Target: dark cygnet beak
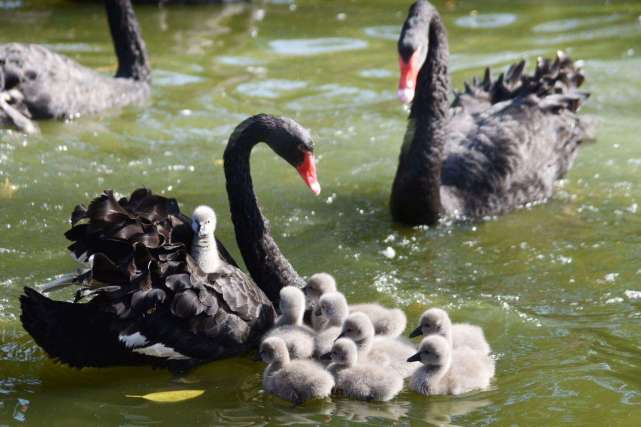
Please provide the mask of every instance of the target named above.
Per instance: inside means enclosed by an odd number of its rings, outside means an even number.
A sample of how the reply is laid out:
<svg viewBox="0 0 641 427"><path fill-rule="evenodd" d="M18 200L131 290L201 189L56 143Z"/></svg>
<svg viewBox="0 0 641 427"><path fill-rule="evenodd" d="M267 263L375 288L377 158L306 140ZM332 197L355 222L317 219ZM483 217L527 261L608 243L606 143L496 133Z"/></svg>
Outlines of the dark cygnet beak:
<svg viewBox="0 0 641 427"><path fill-rule="evenodd" d="M420 353L416 353L416 354L407 359L407 362L420 362Z"/></svg>
<svg viewBox="0 0 641 427"><path fill-rule="evenodd" d="M320 360L325 361L331 361L331 353L326 353L320 356Z"/></svg>
<svg viewBox="0 0 641 427"><path fill-rule="evenodd" d="M315 316L321 316L322 314L322 309L321 311L320 307L317 307L315 311L314 312Z"/></svg>
<svg viewBox="0 0 641 427"><path fill-rule="evenodd" d="M422 331L420 326L418 326L415 330L410 333L409 337L412 338L422 335Z"/></svg>
<svg viewBox="0 0 641 427"><path fill-rule="evenodd" d="M339 339L342 338L346 337L345 336L344 332L341 332L337 338L336 338L334 342L335 342Z"/></svg>

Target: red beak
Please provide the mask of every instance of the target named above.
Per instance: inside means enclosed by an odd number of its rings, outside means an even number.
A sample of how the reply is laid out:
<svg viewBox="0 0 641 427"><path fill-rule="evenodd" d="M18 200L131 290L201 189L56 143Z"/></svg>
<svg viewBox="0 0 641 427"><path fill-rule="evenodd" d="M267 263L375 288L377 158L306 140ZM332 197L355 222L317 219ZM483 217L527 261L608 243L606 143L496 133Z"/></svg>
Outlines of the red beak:
<svg viewBox="0 0 641 427"><path fill-rule="evenodd" d="M402 58L399 58L400 73L400 77L398 89L398 98L405 104L409 104L413 99L416 86L416 82L419 70L418 63L418 51L416 51L406 63Z"/></svg>
<svg viewBox="0 0 641 427"><path fill-rule="evenodd" d="M312 152L308 151L304 153L304 158L303 163L296 167L297 171L301 176L304 181L312 191L315 195L319 195L321 191L321 187L318 181L316 173L315 159Z"/></svg>

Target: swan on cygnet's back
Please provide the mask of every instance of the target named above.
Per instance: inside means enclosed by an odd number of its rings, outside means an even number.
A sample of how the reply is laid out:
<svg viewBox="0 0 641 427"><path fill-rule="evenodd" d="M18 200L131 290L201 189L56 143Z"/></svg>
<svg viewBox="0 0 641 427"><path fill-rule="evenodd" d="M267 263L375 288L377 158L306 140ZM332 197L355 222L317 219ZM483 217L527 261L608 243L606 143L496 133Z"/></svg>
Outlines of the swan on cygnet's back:
<svg viewBox="0 0 641 427"><path fill-rule="evenodd" d="M506 213L526 204L545 201L553 195L556 181L563 178L571 168L581 143L593 138L593 124L576 114L589 95L577 89L585 80L579 64L560 51L553 61L540 59L532 76L524 71L525 61L515 64L493 81L488 68L482 81L475 79L449 104L450 86L448 71L448 38L443 20L434 6L425 0L419 0L413 4L403 25L397 45L400 65L399 96L404 103L412 102L407 127L391 192L390 207L393 220L410 225L435 225L444 217L477 219Z"/></svg>
<svg viewBox="0 0 641 427"><path fill-rule="evenodd" d="M196 208L192 215L192 227L194 232L194 236L191 247L191 255L196 261L201 270L206 273L213 273L217 271L221 264L216 240L214 235L217 224L217 218L214 211L210 206L202 205Z"/></svg>
<svg viewBox="0 0 641 427"><path fill-rule="evenodd" d="M311 360L291 360L285 343L280 337L269 337L262 341L260 348L261 359L268 364L263 374L263 388L268 392L274 394L283 399L299 404L311 399L321 399L329 396L334 386L334 380L331 374L319 364Z"/></svg>
<svg viewBox="0 0 641 427"><path fill-rule="evenodd" d="M149 365L181 372L200 364L227 357L237 356L257 348L263 335L273 326L282 287L290 285L303 286L304 282L281 252L271 235L269 226L259 207L252 186L249 161L252 148L262 141L295 169L316 195L319 191L310 132L293 120L260 113L248 118L238 125L230 136L224 156L225 175L230 208L238 245L251 276L243 273L221 243L216 249L222 261L213 273L204 273L191 253L197 224L181 212L177 201L153 194L149 189L138 189L128 197L117 197L110 190L91 201L88 208L78 204L71 216L71 228L65 235L72 243L69 249L77 260L91 259L91 267L57 281L55 289L65 285L78 285L75 303L53 300L26 286L20 300L22 325L51 358L73 367L102 367L124 365ZM195 219L206 229L214 224L197 215ZM313 353L313 336L307 353Z"/></svg>
<svg viewBox="0 0 641 427"><path fill-rule="evenodd" d="M30 120L52 119L69 120L81 115L96 113L105 109L143 103L150 95L151 73L144 41L130 0L104 0L110 31L118 63L118 68L114 77L105 76L41 45L12 43L0 44L0 85L0 125L12 125L24 132L30 133L38 130Z"/></svg>
<svg viewBox="0 0 641 427"><path fill-rule="evenodd" d="M323 355L323 359L332 359L328 369L334 376L336 384L335 389L350 398L362 400L388 401L395 397L403 388L403 378L394 371L385 366L371 363L359 363L358 358L358 352L356 344L352 340L345 338L339 338L334 344L328 354Z"/></svg>
<svg viewBox="0 0 641 427"><path fill-rule="evenodd" d="M403 341L399 338L395 338L383 336L375 336L374 328L369 318L363 313L358 312L349 315L343 324L342 330L339 338L348 338L352 340L356 343L358 350L358 359L368 363L388 364L391 369L395 371L404 378L410 376L419 365L415 363L408 362L407 359L415 352L415 348L411 343Z"/></svg>
<svg viewBox="0 0 641 427"><path fill-rule="evenodd" d="M279 306L281 314L277 317L274 328L266 333L264 340L271 337L278 337L285 341L290 356L295 359L300 359L311 358L314 352L315 342L315 335L313 330L307 326L303 324L303 319L305 307L305 297L301 289L292 286L286 286L280 292L280 301Z"/></svg>
<svg viewBox="0 0 641 427"><path fill-rule="evenodd" d="M330 351L334 342L341 333L343 323L349 314L347 302L343 294L339 292L331 292L323 295L318 302L318 306L315 310L318 317L324 320L324 328L316 333L315 342L315 357L319 357Z"/></svg>
<svg viewBox="0 0 641 427"><path fill-rule="evenodd" d="M490 356L466 347L458 349L453 349L448 341L440 335L430 335L422 340L417 353L407 360L413 362L420 361L423 365L412 376L410 380L410 388L419 393L427 395L452 394L456 395L475 390L483 390L488 388L495 372L495 362Z"/></svg>
<svg viewBox="0 0 641 427"><path fill-rule="evenodd" d="M309 278L303 289L306 298L307 306L307 310L309 310L310 314L309 320L313 329L317 331L321 330L324 326L323 322L328 319L321 318L317 314L317 308L319 300L323 294L337 291L336 282L333 276L327 273L316 273Z"/></svg>
<svg viewBox="0 0 641 427"><path fill-rule="evenodd" d="M426 336L436 334L444 337L450 344L455 349L466 347L479 351L484 354L489 354L491 350L490 346L486 340L482 329L478 326L464 323L452 324L447 312L439 308L432 308L427 310L421 315L418 326L410 335L411 338L421 335Z"/></svg>

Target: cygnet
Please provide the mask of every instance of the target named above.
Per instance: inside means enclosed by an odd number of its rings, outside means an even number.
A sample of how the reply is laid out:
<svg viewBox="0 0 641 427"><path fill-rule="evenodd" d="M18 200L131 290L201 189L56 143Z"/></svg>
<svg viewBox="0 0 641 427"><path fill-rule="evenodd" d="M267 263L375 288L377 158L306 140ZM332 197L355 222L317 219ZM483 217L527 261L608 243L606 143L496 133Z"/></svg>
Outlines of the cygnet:
<svg viewBox="0 0 641 427"><path fill-rule="evenodd" d="M388 401L395 397L403 388L403 378L394 371L386 367L369 363L358 363L358 352L356 344L351 339L341 338L335 342L329 354L332 362L327 369L334 375L336 385L335 390L350 398L362 400Z"/></svg>
<svg viewBox="0 0 641 427"><path fill-rule="evenodd" d="M361 312L367 315L371 320L375 330L376 335L381 335L393 337L401 336L407 325L407 319L403 311L397 308L391 309L385 307L379 304L373 303L368 303L366 304L360 304L350 305L350 313Z"/></svg>
<svg viewBox="0 0 641 427"><path fill-rule="evenodd" d="M417 363L410 363L406 361L416 350L414 346L409 342L401 341L402 339L383 336L375 336L374 328L369 318L364 313L358 312L349 315L343 324L342 331L339 338L347 337L353 340L356 344L359 352L358 359L366 363L375 363L383 365L387 360L390 368L397 372L401 377L405 378L411 375L420 365Z"/></svg>
<svg viewBox="0 0 641 427"><path fill-rule="evenodd" d="M323 329L316 334L315 341L315 357L319 357L329 352L333 346L334 342L341 333L343 323L348 316L348 304L343 294L339 292L331 292L325 294L321 297L315 310L317 316L321 319L325 325Z"/></svg>
<svg viewBox="0 0 641 427"><path fill-rule="evenodd" d="M314 331L303 324L303 318L305 307L305 297L303 293L300 289L293 286L286 286L281 289L279 306L281 314L277 318L275 322L275 327L266 333L263 339L270 337L279 337L285 341L290 356L294 359L298 359L311 358L314 352Z"/></svg>
<svg viewBox="0 0 641 427"><path fill-rule="evenodd" d="M410 388L417 392L425 395L452 394L456 395L475 390L483 390L488 388L495 371L494 360L488 355L466 347L458 349L453 349L448 341L440 335L430 335L422 340L418 352L407 360L411 362L420 361L424 364L412 376L410 382Z"/></svg>
<svg viewBox="0 0 641 427"><path fill-rule="evenodd" d="M214 273L221 267L222 262L219 256L217 244L214 234L216 228L217 222L216 214L212 208L205 205L201 205L194 210L192 216L192 228L194 232L190 253L200 268L205 273Z"/></svg>
<svg viewBox="0 0 641 427"><path fill-rule="evenodd" d="M287 348L285 341L277 337L270 337L262 341L260 348L260 355L263 361L268 364L263 374L263 387L265 391L276 395L283 399L288 400L296 404L300 404L308 400L325 398L329 396L334 386L334 380L331 374L316 362L309 360L291 360Z"/></svg>
<svg viewBox="0 0 641 427"><path fill-rule="evenodd" d="M410 334L410 337L415 337L420 335L427 336L434 334L443 336L455 350L463 347L467 347L485 354L490 354L491 350L490 346L486 340L482 329L478 326L464 323L452 324L447 312L439 308L432 308L425 311L421 316L418 327Z"/></svg>
<svg viewBox="0 0 641 427"><path fill-rule="evenodd" d="M336 282L333 276L327 273L316 273L310 277L306 285L303 289L306 298L307 308L310 312L310 316L309 320L313 329L317 331L322 329L324 326L324 319L315 313L321 296L327 293L336 292Z"/></svg>

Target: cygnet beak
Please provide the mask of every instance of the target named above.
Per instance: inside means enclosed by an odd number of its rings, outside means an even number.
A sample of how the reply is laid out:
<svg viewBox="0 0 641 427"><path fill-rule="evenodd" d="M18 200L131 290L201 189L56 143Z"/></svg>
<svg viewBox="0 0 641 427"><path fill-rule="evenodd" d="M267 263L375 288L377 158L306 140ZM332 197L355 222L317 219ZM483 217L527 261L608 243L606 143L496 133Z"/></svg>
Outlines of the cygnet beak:
<svg viewBox="0 0 641 427"><path fill-rule="evenodd" d="M331 351L320 356L320 360L325 361L331 361Z"/></svg>
<svg viewBox="0 0 641 427"><path fill-rule="evenodd" d="M417 353L407 359L407 362L420 362L420 353Z"/></svg>
<svg viewBox="0 0 641 427"><path fill-rule="evenodd" d="M415 330L410 333L409 337L412 338L423 335L422 334L422 331L421 326L418 326Z"/></svg>

